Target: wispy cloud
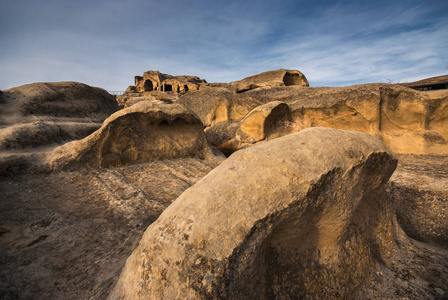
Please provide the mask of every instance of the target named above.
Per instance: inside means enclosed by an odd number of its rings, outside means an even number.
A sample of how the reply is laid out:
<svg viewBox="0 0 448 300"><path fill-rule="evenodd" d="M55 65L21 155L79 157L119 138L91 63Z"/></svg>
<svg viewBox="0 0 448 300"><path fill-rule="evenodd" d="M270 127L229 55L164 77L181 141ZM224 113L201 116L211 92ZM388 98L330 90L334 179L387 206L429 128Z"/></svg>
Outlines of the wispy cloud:
<svg viewBox="0 0 448 300"><path fill-rule="evenodd" d="M171 0L161 1L131 0L127 2L115 0L86 1L50 0L40 3L29 0L4 0L0 5L0 36L2 51L0 55L0 89L37 81L75 80L112 90L121 90L134 83L132 77L150 69L157 69L165 73L197 75L210 81L230 82L256 73L279 68L292 68L301 70L313 85L343 85L391 80L406 81L448 73L448 22L446 18L448 6L444 1L417 2L413 0L389 2L381 1L370 4L358 1L320 1L312 2L286 0L279 3L272 1L211 1L193 0L188 2Z"/></svg>

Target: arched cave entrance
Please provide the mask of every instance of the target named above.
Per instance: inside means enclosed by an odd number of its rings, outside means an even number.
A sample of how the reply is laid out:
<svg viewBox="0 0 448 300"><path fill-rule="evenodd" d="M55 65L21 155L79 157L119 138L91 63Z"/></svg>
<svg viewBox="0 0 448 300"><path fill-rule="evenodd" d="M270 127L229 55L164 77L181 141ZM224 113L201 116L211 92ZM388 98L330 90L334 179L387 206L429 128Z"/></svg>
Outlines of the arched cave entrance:
<svg viewBox="0 0 448 300"><path fill-rule="evenodd" d="M165 92L168 92L173 91L172 85L168 84L165 84Z"/></svg>
<svg viewBox="0 0 448 300"><path fill-rule="evenodd" d="M189 89L187 85L184 85L184 92L188 92Z"/></svg>
<svg viewBox="0 0 448 300"><path fill-rule="evenodd" d="M153 88L153 84L151 80L146 80L144 84L144 91L153 91L154 87Z"/></svg>
<svg viewBox="0 0 448 300"><path fill-rule="evenodd" d="M294 73L288 73L288 72L284 75L283 79L283 83L284 81L285 86L297 85L301 85L301 79L300 74Z"/></svg>

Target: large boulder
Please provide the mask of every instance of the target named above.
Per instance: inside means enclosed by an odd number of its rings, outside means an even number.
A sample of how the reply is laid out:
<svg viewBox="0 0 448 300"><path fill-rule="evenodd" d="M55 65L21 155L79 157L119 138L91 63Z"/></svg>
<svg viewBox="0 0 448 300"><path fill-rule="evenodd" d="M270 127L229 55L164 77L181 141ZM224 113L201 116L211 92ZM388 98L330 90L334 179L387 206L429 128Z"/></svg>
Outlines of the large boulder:
<svg viewBox="0 0 448 300"><path fill-rule="evenodd" d="M276 131L276 127L282 127L280 125L289 121L289 108L287 104L279 101L273 101L255 108L243 119L239 128L236 134L236 140L247 143L254 143L265 139ZM280 128L282 131L284 128Z"/></svg>
<svg viewBox="0 0 448 300"><path fill-rule="evenodd" d="M243 92L261 87L272 86L290 86L294 85L297 86L308 87L309 84L304 74L297 70L293 70L279 69L280 70L269 71L254 75L243 79L238 81L232 82L228 85L232 88L238 93Z"/></svg>
<svg viewBox="0 0 448 300"><path fill-rule="evenodd" d="M25 172L40 165L42 154L46 153L66 142L81 139L89 135L101 127L102 122L113 113L119 109L115 97L102 89L75 82L55 82L53 83L35 83L4 90L0 102L0 177Z"/></svg>
<svg viewBox="0 0 448 300"><path fill-rule="evenodd" d="M101 122L113 113L118 110L118 105L114 97L102 89L93 87L77 82L55 82L53 83L37 83L29 84L9 89L3 91L3 108L0 114L0 125L5 125L37 121L47 118L55 121L59 118L76 118L83 119L87 118L92 121Z"/></svg>
<svg viewBox="0 0 448 300"><path fill-rule="evenodd" d="M195 114L179 104L167 104L161 101L142 101L117 112L105 120L101 128L89 136L82 140L67 143L55 149L47 158L51 169L56 169L83 165L100 166L117 165L130 162L139 162L157 159L188 157L198 157L203 158L212 152L205 138L202 124Z"/></svg>
<svg viewBox="0 0 448 300"><path fill-rule="evenodd" d="M244 104L236 103L234 94L229 89L221 87L217 87L213 88L206 88L188 93L179 98L177 102L187 107L196 113L206 127L231 119L240 119L246 115L249 111L247 107Z"/></svg>
<svg viewBox="0 0 448 300"><path fill-rule="evenodd" d="M54 83L34 83L5 90L2 97L0 115L0 150L17 150L59 144L71 140L84 138L99 128L105 119L119 109L114 97L102 89L75 82L56 82Z"/></svg>
<svg viewBox="0 0 448 300"><path fill-rule="evenodd" d="M224 152L230 154L244 146L235 138L236 131L239 127L242 120L253 110L260 106L266 105L271 102L280 101L292 95L290 90L297 86L283 87L287 92L284 90L274 97L272 91L278 91L278 88L262 87L255 90L244 93L235 94L229 88L218 86L220 87L207 87L197 91L190 92L180 97L177 102L194 111L199 117L206 127L207 137L209 143ZM277 128L278 123L272 125Z"/></svg>
<svg viewBox="0 0 448 300"><path fill-rule="evenodd" d="M377 139L363 133L323 128L312 128L237 152L179 197L146 231L139 245L128 260L110 299L243 299L342 298L388 298L395 293L411 294L416 297L430 298L437 294L428 284L432 284L447 289L446 275L440 276L440 268L447 270L446 256L426 255L424 261L415 254L433 250L416 248L396 224L392 209L384 194L384 186L396 167L397 161L391 151ZM415 265L424 266L424 272L414 273ZM402 273L413 274L413 279L402 280ZM411 263L409 256L416 257Z"/></svg>

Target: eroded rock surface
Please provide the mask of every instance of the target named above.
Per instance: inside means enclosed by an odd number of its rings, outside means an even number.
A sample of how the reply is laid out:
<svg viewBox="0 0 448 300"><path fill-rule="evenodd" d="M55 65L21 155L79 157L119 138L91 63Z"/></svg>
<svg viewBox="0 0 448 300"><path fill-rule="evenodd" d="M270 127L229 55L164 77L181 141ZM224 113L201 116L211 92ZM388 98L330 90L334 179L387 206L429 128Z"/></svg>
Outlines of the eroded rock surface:
<svg viewBox="0 0 448 300"><path fill-rule="evenodd" d="M101 127L101 123L113 113L119 109L114 97L102 89L75 82L56 82L54 83L34 83L10 89L4 91L0 103L0 177L17 169L27 168L39 159L35 154L49 151L63 143L73 140L82 139ZM19 160L22 164L16 164Z"/></svg>
<svg viewBox="0 0 448 300"><path fill-rule="evenodd" d="M51 169L58 169L83 165L98 166L118 165L123 163L147 161L157 159L187 157L194 157L205 158L208 154L212 155L204 134L202 123L193 112L178 104L169 104L159 101L143 101L135 104L114 114L107 119L99 130L82 140L70 142L54 150L47 158Z"/></svg>
<svg viewBox="0 0 448 300"><path fill-rule="evenodd" d="M74 299L105 299L111 288L115 284L127 258L137 246L143 232L159 215L162 211L184 191L213 169L221 160L202 160L195 158L181 158L169 160L160 160L136 164L129 164L105 168L89 168L68 172L63 171L50 174L26 174L0 179L0 299Z"/></svg>
<svg viewBox="0 0 448 300"><path fill-rule="evenodd" d="M239 93L254 89L261 87L272 86L297 86L308 87L309 84L304 74L297 70L293 70L279 69L280 70L269 71L254 75L243 79L238 81L232 82L228 85L233 89L238 93Z"/></svg>
<svg viewBox="0 0 448 300"><path fill-rule="evenodd" d="M146 231L139 245L128 260L110 299L158 299L162 298L181 299L283 299L307 297L322 298L386 298L398 294L427 298L436 297L448 291L446 274L448 269L447 251L429 248L409 240L396 223L393 210L385 196L384 186L396 167L396 159L388 148L378 140L363 133L323 128L312 128L237 152L179 197ZM404 281L402 273L413 274ZM407 259L420 255L411 262Z"/></svg>
<svg viewBox="0 0 448 300"><path fill-rule="evenodd" d="M419 241L443 247L448 249L448 157L437 155L399 155L399 167L392 177L388 189L390 199L394 206L397 216L397 220L405 232L411 237Z"/></svg>
<svg viewBox="0 0 448 300"><path fill-rule="evenodd" d="M275 101L259 106L250 112L242 121L236 134L236 140L247 143L254 143L265 139L275 131L277 127L281 127L284 123L289 122L289 114L290 116L288 105L279 101ZM284 128L279 129L283 130Z"/></svg>
<svg viewBox="0 0 448 300"><path fill-rule="evenodd" d="M73 118L87 118L92 121L97 122L101 122L113 113L119 109L114 97L102 89L93 87L77 82L55 82L53 83L35 83L9 89L3 91L2 100L2 108L0 116L0 125L6 125L29 122L49 120L50 121L57 121L64 117Z"/></svg>
<svg viewBox="0 0 448 300"><path fill-rule="evenodd" d="M222 128L222 122L226 122L232 125L236 122L241 122L250 112L258 107L274 101L284 102L288 105L290 113L290 121L286 123L281 119L282 124L278 126L287 129L277 134L278 136L302 130L306 128L319 126L360 131L373 135L383 140L394 152L402 154L448 154L448 94L447 90L421 92L397 85L379 84L365 84L353 86L336 88L321 87L317 88L290 86L261 87L232 95L228 89L222 88L211 89L212 97L207 97L207 90L190 93L180 98L179 102L198 113L209 131L213 133L216 123ZM214 140L222 143L213 145L219 148L224 148L234 138L222 139L214 138ZM208 101L212 101L213 105L200 105ZM218 127L217 134L223 129ZM240 148L236 145L234 151Z"/></svg>

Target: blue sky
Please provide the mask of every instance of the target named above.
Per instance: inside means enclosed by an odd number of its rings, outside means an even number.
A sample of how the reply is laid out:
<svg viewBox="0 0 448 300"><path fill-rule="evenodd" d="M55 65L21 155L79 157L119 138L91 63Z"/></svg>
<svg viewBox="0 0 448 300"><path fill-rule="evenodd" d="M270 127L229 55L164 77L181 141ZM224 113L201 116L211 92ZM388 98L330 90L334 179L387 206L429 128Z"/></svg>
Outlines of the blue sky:
<svg viewBox="0 0 448 300"><path fill-rule="evenodd" d="M448 73L448 1L381 0L375 1L294 1L248 0L244 1L198 0L183 1L165 0L161 1L147 0L89 0L0 0L0 90L34 82L59 81L77 81L111 90L123 90L133 83L133 77L151 69L174 75L196 75L210 82L230 82L261 72L280 68L297 69L303 72L313 86L342 86L372 82L406 82Z"/></svg>

